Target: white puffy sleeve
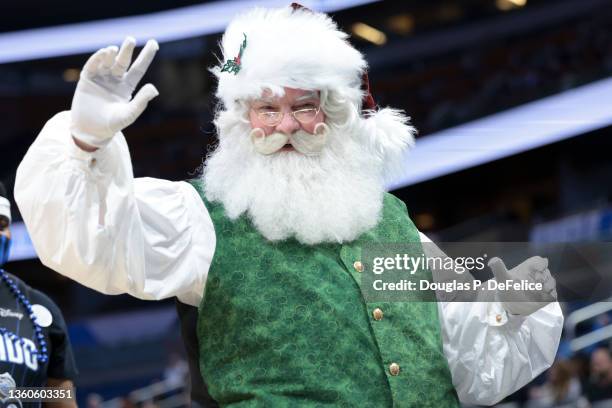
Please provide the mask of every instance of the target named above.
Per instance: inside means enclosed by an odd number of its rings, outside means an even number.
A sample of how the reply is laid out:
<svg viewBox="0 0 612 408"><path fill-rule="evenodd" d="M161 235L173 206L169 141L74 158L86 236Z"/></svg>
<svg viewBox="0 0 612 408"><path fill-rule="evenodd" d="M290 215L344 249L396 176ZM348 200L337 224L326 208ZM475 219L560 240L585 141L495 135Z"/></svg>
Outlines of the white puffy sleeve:
<svg viewBox="0 0 612 408"><path fill-rule="evenodd" d="M142 299L158 299L175 296L185 303L197 306L202 297L207 274L214 252L216 240L213 224L204 204L195 189L187 183L148 178L134 179L127 143L123 135L119 132L107 146L89 154L75 145L70 134L70 112L61 112L49 120L23 159L17 171L15 190L15 198L39 257L45 265L86 286L106 294L127 293Z"/></svg>
<svg viewBox="0 0 612 408"><path fill-rule="evenodd" d="M563 315L558 302L551 303L526 317L507 314L500 302L450 302L438 301L438 307L444 353L447 359L455 388L461 401L467 404L492 405L523 386L549 367L553 363L560 340L563 323ZM425 235L421 234L421 242L432 242Z"/></svg>

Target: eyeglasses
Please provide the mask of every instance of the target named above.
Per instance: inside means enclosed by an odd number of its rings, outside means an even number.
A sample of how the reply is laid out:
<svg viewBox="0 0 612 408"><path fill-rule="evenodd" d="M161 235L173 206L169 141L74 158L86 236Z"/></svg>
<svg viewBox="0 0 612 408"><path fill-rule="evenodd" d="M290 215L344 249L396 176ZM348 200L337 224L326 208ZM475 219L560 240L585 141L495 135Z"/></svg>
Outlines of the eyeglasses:
<svg viewBox="0 0 612 408"><path fill-rule="evenodd" d="M260 120L267 126L274 127L281 123L286 112L279 111L266 106L258 108L252 108ZM320 106L314 107L303 108L296 110L290 112L294 118L296 120L303 125L310 123L314 120L320 111Z"/></svg>

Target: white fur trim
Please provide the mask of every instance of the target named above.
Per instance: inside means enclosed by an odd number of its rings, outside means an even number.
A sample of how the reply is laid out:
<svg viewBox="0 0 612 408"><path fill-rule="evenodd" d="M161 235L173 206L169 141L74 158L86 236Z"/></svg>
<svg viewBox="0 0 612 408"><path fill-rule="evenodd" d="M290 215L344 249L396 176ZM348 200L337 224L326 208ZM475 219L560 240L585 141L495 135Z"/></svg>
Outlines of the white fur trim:
<svg viewBox="0 0 612 408"><path fill-rule="evenodd" d="M221 42L223 61L211 70L218 79L217 97L229 108L236 100L258 97L264 89L269 89L276 94L283 94L283 87L312 90L334 89L359 104L364 93L360 90L361 76L367 65L361 53L351 46L347 40L348 35L340 30L330 17L325 14L301 9L294 10L290 7L278 9L268 9L256 8L235 18L228 26ZM220 71L223 64L237 56L244 37L243 33L247 36L247 44L241 59L241 69L237 74Z"/></svg>
<svg viewBox="0 0 612 408"><path fill-rule="evenodd" d="M9 223L11 220L11 211L10 204L9 200L4 197L0 197L0 214L1 216L5 216L9 219Z"/></svg>
<svg viewBox="0 0 612 408"><path fill-rule="evenodd" d="M414 145L414 137L416 133L416 129L409 124L409 118L400 110L389 108L383 108L376 112L372 112L363 120L364 126L364 134L374 152L377 152L383 166L383 174L386 181L391 181L395 178L405 174L406 170L405 165L405 158L406 154Z"/></svg>

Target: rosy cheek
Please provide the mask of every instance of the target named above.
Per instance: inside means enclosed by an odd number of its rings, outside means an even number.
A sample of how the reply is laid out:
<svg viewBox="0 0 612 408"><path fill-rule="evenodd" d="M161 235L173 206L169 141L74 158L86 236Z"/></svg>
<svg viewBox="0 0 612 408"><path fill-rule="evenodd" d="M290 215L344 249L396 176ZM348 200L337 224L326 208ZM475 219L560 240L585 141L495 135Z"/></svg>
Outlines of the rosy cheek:
<svg viewBox="0 0 612 408"><path fill-rule="evenodd" d="M259 128L263 129L266 136L269 135L274 132L274 127L271 127L264 124L258 117L255 113L251 112L250 112L249 116L250 124L252 129Z"/></svg>
<svg viewBox="0 0 612 408"><path fill-rule="evenodd" d="M321 123L325 121L325 115L321 110L313 122L309 123L308 124L304 126L304 131L305 130L309 133L314 134L314 130L317 124Z"/></svg>
<svg viewBox="0 0 612 408"><path fill-rule="evenodd" d="M320 110L317 118L318 120L317 124L318 123L325 122L326 118L325 113L321 110Z"/></svg>
<svg viewBox="0 0 612 408"><path fill-rule="evenodd" d="M249 114L249 118L251 127L253 128L257 128L261 127L262 124L256 114L255 114L251 111Z"/></svg>

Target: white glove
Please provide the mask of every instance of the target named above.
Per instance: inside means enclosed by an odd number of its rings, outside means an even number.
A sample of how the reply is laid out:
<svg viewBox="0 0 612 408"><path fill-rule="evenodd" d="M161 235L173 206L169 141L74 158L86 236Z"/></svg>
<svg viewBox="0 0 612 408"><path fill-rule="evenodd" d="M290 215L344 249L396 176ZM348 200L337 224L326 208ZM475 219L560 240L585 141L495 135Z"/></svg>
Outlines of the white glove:
<svg viewBox="0 0 612 408"><path fill-rule="evenodd" d="M156 88L151 84L144 85L132 100L132 95L138 83L143 77L155 54L159 47L155 40L149 40L131 67L128 71L136 42L134 38L126 37L119 51L115 45L99 50L90 57L82 70L72 103L71 114L71 131L73 136L83 142L96 147L101 147L107 144L114 135L135 121L144 110L151 99L158 95Z"/></svg>
<svg viewBox="0 0 612 408"><path fill-rule="evenodd" d="M537 256L534 256L526 260L514 268L508 271L503 261L499 258L495 257L490 260L488 264L492 271L498 283L505 283L510 280L514 283L517 284L523 281L542 284L542 290L521 290L511 289L497 290L497 297L502 303L506 311L512 314L517 315L527 316L548 304L549 303L557 300L556 283L548 268L548 259Z"/></svg>

